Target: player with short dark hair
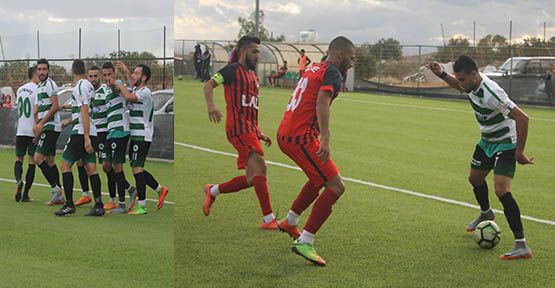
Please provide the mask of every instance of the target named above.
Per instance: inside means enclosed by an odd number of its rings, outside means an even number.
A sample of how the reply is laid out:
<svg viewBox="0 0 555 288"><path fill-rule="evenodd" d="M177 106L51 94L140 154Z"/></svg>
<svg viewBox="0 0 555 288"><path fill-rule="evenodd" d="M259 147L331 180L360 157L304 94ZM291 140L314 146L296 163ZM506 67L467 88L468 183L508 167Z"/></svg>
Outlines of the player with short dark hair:
<svg viewBox="0 0 555 288"><path fill-rule="evenodd" d="M35 145L34 141L35 135L33 131L35 120L33 109L36 97L37 85L40 81L37 72L36 66L33 66L28 69L28 77L30 81L18 89L16 94L16 98L18 117L18 122L16 136L16 160L14 166L14 174L17 182L16 185L15 202L29 202L31 199L28 194L34 180L36 167L34 161ZM28 158L28 168L25 177L25 182L22 181L23 167L24 156L27 152Z"/></svg>
<svg viewBox="0 0 555 288"><path fill-rule="evenodd" d="M305 49L301 49L299 53L300 54L297 63L298 61L299 67L299 77L302 78L306 69L311 63L311 61L305 53Z"/></svg>
<svg viewBox="0 0 555 288"><path fill-rule="evenodd" d="M253 186L260 204L263 217L260 227L267 230L277 230L277 223L271 205L267 184L264 154L260 141L264 142L269 147L272 143L269 137L263 134L258 127L259 99L259 83L255 71L260 51L260 39L252 36L243 36L238 42L235 48L235 52L229 64L217 72L204 86L204 94L208 108L209 120L215 123L220 123L222 116L221 112L216 108L213 97L213 90L219 85L224 85L224 93L226 104L226 135L228 140L238 152L237 165L239 170L245 169L245 175L239 176L220 184L208 184L204 186L205 199L203 206L203 212L207 217L210 213L211 208L217 196L221 193L230 193L239 191Z"/></svg>
<svg viewBox="0 0 555 288"><path fill-rule="evenodd" d="M448 83L450 87L467 94L480 127L481 138L475 148L471 163L469 181L472 186L476 199L480 206L481 212L477 218L468 224L466 230L470 232L475 230L479 223L486 220L493 220L495 216L489 204L486 176L493 170L494 174L495 193L504 207L504 213L515 239L515 247L513 251L500 256L502 260L511 259L528 258L532 256L531 249L526 245L521 219L520 209L510 191L516 167L515 162L524 165L533 163L533 157L529 158L524 154L524 150L528 132L528 116L513 102L499 85L480 72L476 63L470 56L460 55L453 63L454 75L445 72L439 63L435 62L428 64L428 68L436 75Z"/></svg>
<svg viewBox="0 0 555 288"><path fill-rule="evenodd" d="M317 265L326 266L326 261L316 253L313 247L314 236L332 212L332 207L343 193L345 189L342 178L337 167L331 158L330 147L330 132L329 128L330 106L340 91L342 80L351 66L355 57L355 48L352 42L343 36L339 36L330 42L326 61L314 65L307 69L294 90L279 127L277 136L280 149L300 167L309 179L293 203L287 216L278 224L278 228L287 233L295 239L291 247L292 251ZM310 215L301 234L297 227L299 215L315 201ZM318 191L325 186L324 192L320 195Z"/></svg>

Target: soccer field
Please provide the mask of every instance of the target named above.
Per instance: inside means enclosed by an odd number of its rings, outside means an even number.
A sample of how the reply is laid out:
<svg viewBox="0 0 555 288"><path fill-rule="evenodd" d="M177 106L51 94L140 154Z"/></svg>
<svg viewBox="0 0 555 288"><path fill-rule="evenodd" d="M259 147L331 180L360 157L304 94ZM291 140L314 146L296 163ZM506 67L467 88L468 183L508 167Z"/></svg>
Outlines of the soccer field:
<svg viewBox="0 0 555 288"><path fill-rule="evenodd" d="M156 202L148 201L149 214L144 216L124 215L106 215L102 217L84 217L90 208L90 204L78 208L74 215L63 217L57 217L53 214L60 206L47 207L44 203L50 198L50 189L37 166L34 184L29 194L34 201L30 203L16 203L13 199L15 188L13 177L13 163L15 156L14 149L0 149L0 188L2 192L0 198L0 207L3 216L0 222L0 287L170 287L174 285L173 228L174 205L172 164L147 161L146 168L163 184L169 186L168 203L160 210L156 209ZM133 185L133 178L128 163L125 167L126 177ZM107 191L105 174L101 171L102 191ZM147 189L147 198L158 199L154 191ZM80 188L77 172L74 167L75 189ZM79 198L82 191L74 191L74 200ZM108 196L103 194L103 200L107 202ZM24 174L28 167L25 161Z"/></svg>
<svg viewBox="0 0 555 288"><path fill-rule="evenodd" d="M242 173L236 170L236 159L226 153L236 153L225 137L225 124L216 125L208 121L201 83L190 80L175 81L177 109L175 126L176 188L180 193L176 196L175 257L177 287L205 286L240 287L290 287L298 284L304 287L501 287L551 287L555 280L552 270L555 265L555 221L554 143L555 110L523 108L531 118L526 155L536 156L536 164L525 167L518 165L512 191L523 213L537 220L523 220L526 236L535 258L522 261L500 261L497 257L513 248L512 234L503 215L498 211L496 220L502 231L502 241L492 250L481 250L465 231L465 225L479 213L475 205L475 199L467 179L471 156L480 134L469 102L437 100L357 93L342 93L331 107L331 141L332 157L347 180L345 192L334 207L334 211L316 237L315 248L329 263L325 268L316 267L288 250L292 241L285 234L259 230L258 225L261 220L260 209L253 189L218 197L209 218L202 214L203 184L223 182ZM273 207L281 219L286 213L306 179L303 173L288 166L296 166L278 148L274 136L293 89L262 87L260 93L260 123L262 131L274 139L274 146L265 149L265 157L268 162L268 182ZM215 90L218 108L225 113L222 87ZM490 190L490 201L493 207L502 210L502 205ZM301 226L307 220L309 209L301 217ZM493 188L491 174L487 180Z"/></svg>

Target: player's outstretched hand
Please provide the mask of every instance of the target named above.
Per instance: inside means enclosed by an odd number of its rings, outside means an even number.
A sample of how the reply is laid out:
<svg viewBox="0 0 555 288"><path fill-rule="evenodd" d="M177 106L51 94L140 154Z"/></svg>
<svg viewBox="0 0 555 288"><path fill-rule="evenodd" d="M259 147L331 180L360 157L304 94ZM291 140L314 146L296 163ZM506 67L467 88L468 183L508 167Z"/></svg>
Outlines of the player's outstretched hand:
<svg viewBox="0 0 555 288"><path fill-rule="evenodd" d="M330 159L330 150L329 143L326 141L322 141L319 149L316 153L317 156L321 161L326 162Z"/></svg>
<svg viewBox="0 0 555 288"><path fill-rule="evenodd" d="M271 139L267 136L261 133L259 137L260 140L264 142L267 147L270 147L272 143Z"/></svg>
<svg viewBox="0 0 555 288"><path fill-rule="evenodd" d="M120 69L126 73L129 71L128 67L121 61L117 60L119 61L116 61L116 66L119 70Z"/></svg>
<svg viewBox="0 0 555 288"><path fill-rule="evenodd" d="M222 118L222 113L215 107L209 107L208 109L208 113L210 121L216 123L220 123Z"/></svg>
<svg viewBox="0 0 555 288"><path fill-rule="evenodd" d="M438 76L442 73L442 69L441 65L437 62L430 62L426 67L431 71L437 76Z"/></svg>
<svg viewBox="0 0 555 288"><path fill-rule="evenodd" d="M524 153L518 153L514 156L516 156L516 160L519 164L524 165L530 164L534 164L534 159L536 158L532 157L528 158Z"/></svg>

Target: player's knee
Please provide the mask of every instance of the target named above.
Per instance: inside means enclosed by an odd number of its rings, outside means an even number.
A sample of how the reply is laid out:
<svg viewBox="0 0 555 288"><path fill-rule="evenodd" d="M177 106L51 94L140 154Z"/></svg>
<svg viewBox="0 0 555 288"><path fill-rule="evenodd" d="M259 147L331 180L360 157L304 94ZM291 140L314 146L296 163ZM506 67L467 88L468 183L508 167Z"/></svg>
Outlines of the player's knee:
<svg viewBox="0 0 555 288"><path fill-rule="evenodd" d="M509 187L507 187L507 185L500 184L496 184L495 187L495 192L496 196L500 198L502 196L506 193L509 192Z"/></svg>
<svg viewBox="0 0 555 288"><path fill-rule="evenodd" d="M135 174L142 173L144 171L142 167L132 167L132 171L134 175Z"/></svg>
<svg viewBox="0 0 555 288"><path fill-rule="evenodd" d="M469 176L468 179L469 183L474 187L479 186L483 183L484 179L479 179L475 177L471 176Z"/></svg>
<svg viewBox="0 0 555 288"><path fill-rule="evenodd" d="M96 165L92 164L87 164L89 165L85 165L85 169L88 176L93 176L91 175L97 174Z"/></svg>
<svg viewBox="0 0 555 288"><path fill-rule="evenodd" d="M339 196L343 194L345 190L345 186L343 181L341 177L339 175L327 183L326 188L331 190L333 191Z"/></svg>
<svg viewBox="0 0 555 288"><path fill-rule="evenodd" d="M68 162L62 159L61 164L61 169L63 173L68 172L72 171L71 170L71 164Z"/></svg>
<svg viewBox="0 0 555 288"><path fill-rule="evenodd" d="M105 173L109 173L112 169L111 164L107 162L104 162L102 166L103 170Z"/></svg>

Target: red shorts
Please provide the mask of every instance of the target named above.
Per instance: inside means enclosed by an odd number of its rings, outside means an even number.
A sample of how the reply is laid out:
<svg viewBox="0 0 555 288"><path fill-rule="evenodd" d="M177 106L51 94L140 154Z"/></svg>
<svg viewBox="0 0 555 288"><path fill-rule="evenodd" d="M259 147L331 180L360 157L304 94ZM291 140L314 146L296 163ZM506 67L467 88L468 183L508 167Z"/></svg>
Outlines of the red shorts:
<svg viewBox="0 0 555 288"><path fill-rule="evenodd" d="M306 70L299 70L299 77L302 78L304 74L304 71Z"/></svg>
<svg viewBox="0 0 555 288"><path fill-rule="evenodd" d="M234 136L228 137L228 141L234 146L238 153L237 164L239 170L243 169L247 166L249 157L251 152L255 152L264 157L264 153L260 141L255 133L250 133L248 134L243 134L238 136Z"/></svg>
<svg viewBox="0 0 555 288"><path fill-rule="evenodd" d="M278 136L278 144L281 150L300 167L309 179L312 184L319 187L339 174L339 171L335 164L331 159L326 162L321 161L316 155L316 153L320 147L320 142L317 140L304 144L287 143L287 139L282 140L282 138Z"/></svg>

